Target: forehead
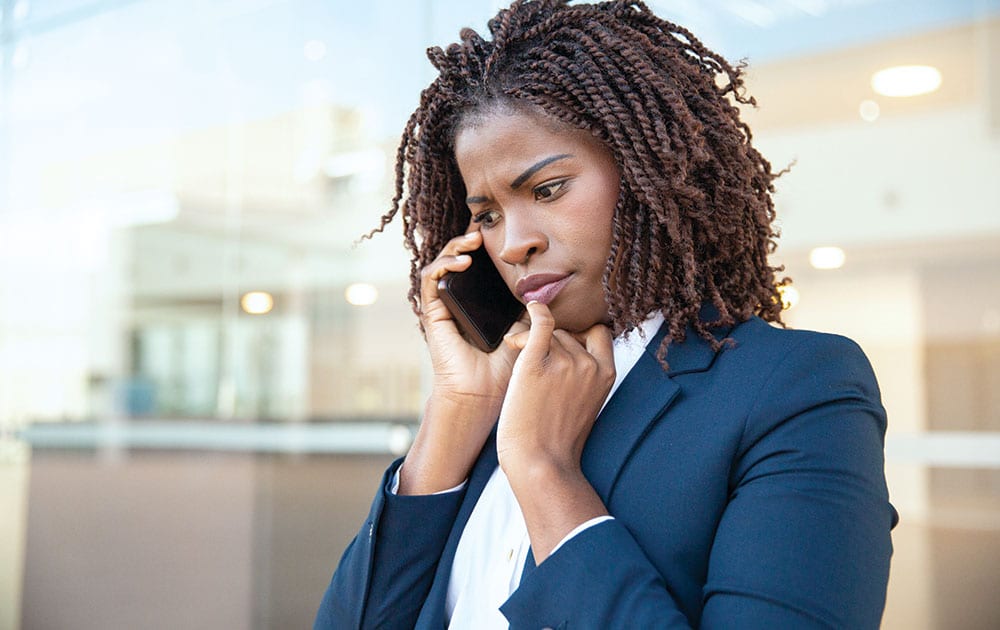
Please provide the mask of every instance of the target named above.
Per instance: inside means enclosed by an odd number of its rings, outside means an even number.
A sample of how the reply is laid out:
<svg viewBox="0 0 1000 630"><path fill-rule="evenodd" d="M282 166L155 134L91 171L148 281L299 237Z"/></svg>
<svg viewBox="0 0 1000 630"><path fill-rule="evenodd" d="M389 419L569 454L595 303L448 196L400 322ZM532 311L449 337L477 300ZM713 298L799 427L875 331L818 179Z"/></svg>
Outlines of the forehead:
<svg viewBox="0 0 1000 630"><path fill-rule="evenodd" d="M584 159L608 153L603 145L587 132L570 126L554 118L538 113L502 109L497 111L479 112L466 116L457 127L454 143L455 158L462 170L471 165L496 167L508 163L513 166L520 161L558 153L567 154Z"/></svg>

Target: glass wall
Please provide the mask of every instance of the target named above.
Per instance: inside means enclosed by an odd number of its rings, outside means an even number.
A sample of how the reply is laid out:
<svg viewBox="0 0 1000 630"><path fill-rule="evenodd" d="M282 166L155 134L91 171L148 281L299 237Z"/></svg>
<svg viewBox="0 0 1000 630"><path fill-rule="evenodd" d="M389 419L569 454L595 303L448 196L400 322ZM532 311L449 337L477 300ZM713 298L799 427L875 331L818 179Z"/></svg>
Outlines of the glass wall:
<svg viewBox="0 0 1000 630"><path fill-rule="evenodd" d="M422 340L406 299L409 265L398 226L357 245L390 204L398 134L433 73L423 50L454 40L461 25L479 29L503 2L444 0L0 0L0 514L0 627L299 627L308 625L337 558L364 514L383 466L406 449L422 408L427 372ZM1000 1L831 0L692 2L648 2L731 58L749 60L748 86L760 107L746 112L760 148L776 167L793 166L777 183L782 242L777 257L794 281L787 298L789 325L846 334L861 343L877 370L891 424L886 447L891 496L901 514L885 628L996 628L1000 615L993 601L1000 563L1000 187ZM907 97L882 94L871 84L874 72L899 65L933 66L941 82L929 92Z"/></svg>
<svg viewBox="0 0 1000 630"><path fill-rule="evenodd" d="M435 12L422 3L199 2L15 2L5 11L3 165L4 277L3 416L15 422L98 420L106 416L250 419L328 419L360 415L416 414L419 345L411 323L398 319L407 267L398 236L388 236L355 251L353 241L375 225L390 196L389 176L396 137L429 72L421 56ZM353 307L343 300L346 288L358 282L380 289L381 299L370 306ZM399 349L390 368L365 345ZM266 293L264 307L243 300L251 292Z"/></svg>

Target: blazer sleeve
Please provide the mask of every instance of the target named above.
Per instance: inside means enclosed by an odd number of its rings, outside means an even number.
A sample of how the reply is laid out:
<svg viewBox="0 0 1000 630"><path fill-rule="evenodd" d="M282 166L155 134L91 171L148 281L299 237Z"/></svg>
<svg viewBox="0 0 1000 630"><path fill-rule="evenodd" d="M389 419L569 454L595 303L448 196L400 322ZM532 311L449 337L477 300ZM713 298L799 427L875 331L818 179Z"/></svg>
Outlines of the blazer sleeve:
<svg viewBox="0 0 1000 630"><path fill-rule="evenodd" d="M878 628L883 609L891 552L889 532L895 520L884 481L883 452L885 417L875 379L866 357L854 343L840 336L809 334L774 366L748 409L741 439L731 467L730 494L711 547L700 628ZM686 628L691 626L645 553L623 523L608 521L582 532L531 572L501 609L514 628L549 626L555 628Z"/></svg>
<svg viewBox="0 0 1000 630"><path fill-rule="evenodd" d="M391 480L401 463L401 459L393 463L385 474L366 520L344 553L322 600L314 625L315 629L367 628L413 628L431 586L438 562L465 493L464 489L444 494L421 496L399 496L389 490Z"/></svg>
<svg viewBox="0 0 1000 630"><path fill-rule="evenodd" d="M732 475L730 500L716 534L705 592L704 625L714 628L750 619L754 627L803 627L878 628L884 606L892 548L890 534L897 517L889 502L884 473L884 439L886 420L874 374L866 357L856 343L840 336L812 334L777 366L750 412Z"/></svg>

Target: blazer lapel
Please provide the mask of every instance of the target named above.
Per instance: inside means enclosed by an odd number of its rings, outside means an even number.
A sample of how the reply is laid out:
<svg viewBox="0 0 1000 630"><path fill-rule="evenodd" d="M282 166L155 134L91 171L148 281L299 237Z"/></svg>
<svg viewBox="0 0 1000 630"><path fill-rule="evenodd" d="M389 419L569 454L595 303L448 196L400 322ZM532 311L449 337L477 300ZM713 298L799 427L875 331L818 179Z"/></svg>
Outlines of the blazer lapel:
<svg viewBox="0 0 1000 630"><path fill-rule="evenodd" d="M717 353L689 327L684 343L671 343L667 356L670 369L666 373L656 358L656 351L667 332L668 324L664 323L658 332L647 344L642 356L628 374L598 417L589 437L582 456L582 470L603 501L607 505L620 472L633 451L668 408L680 391L680 387L672 378L677 375L708 369Z"/></svg>
<svg viewBox="0 0 1000 630"><path fill-rule="evenodd" d="M498 463L496 447L496 428L495 426L486 442L482 451L471 472L463 501L438 564L432 586L416 624L416 628L443 628L445 624L445 608L447 592L452 566L460 537L477 502Z"/></svg>

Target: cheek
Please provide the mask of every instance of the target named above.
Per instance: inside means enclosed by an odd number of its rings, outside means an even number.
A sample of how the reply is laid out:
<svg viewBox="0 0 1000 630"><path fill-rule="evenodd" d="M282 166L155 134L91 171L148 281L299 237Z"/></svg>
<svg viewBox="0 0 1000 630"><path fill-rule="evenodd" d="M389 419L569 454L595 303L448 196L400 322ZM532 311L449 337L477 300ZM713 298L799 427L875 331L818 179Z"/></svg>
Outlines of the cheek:
<svg viewBox="0 0 1000 630"><path fill-rule="evenodd" d="M589 218L586 236L593 250L599 250L606 260L612 241L614 211L618 196L607 195L599 199L600 203L597 207L593 208Z"/></svg>
<svg viewBox="0 0 1000 630"><path fill-rule="evenodd" d="M504 263L499 259L500 244L496 239L490 238L484 231L483 243L481 247L486 250L492 262L498 269L502 270Z"/></svg>
<svg viewBox="0 0 1000 630"><path fill-rule="evenodd" d="M616 208L617 208L620 195L620 184L618 179L613 182L607 182L603 188L601 197L605 223L608 227L608 231L610 232Z"/></svg>
<svg viewBox="0 0 1000 630"><path fill-rule="evenodd" d="M614 215L620 192L620 182L617 176L613 177L609 174L603 174L588 191L592 204L587 210L588 223L590 227L590 238L592 242L609 248L612 240L612 234Z"/></svg>
<svg viewBox="0 0 1000 630"><path fill-rule="evenodd" d="M615 212L618 202L618 189L610 190L604 199L603 210L600 220L600 228L598 228L603 237L606 249L610 250L611 245L613 238L614 220Z"/></svg>

